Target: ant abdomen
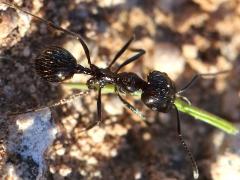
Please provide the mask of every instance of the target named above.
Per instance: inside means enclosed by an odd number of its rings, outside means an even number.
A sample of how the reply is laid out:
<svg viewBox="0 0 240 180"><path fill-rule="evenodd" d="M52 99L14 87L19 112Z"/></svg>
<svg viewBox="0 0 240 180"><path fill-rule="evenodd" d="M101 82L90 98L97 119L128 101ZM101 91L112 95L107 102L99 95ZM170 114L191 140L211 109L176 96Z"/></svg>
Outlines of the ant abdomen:
<svg viewBox="0 0 240 180"><path fill-rule="evenodd" d="M148 76L148 83L141 96L141 100L145 103L144 104L153 110L160 112L168 112L172 107L173 101L174 103L176 91L175 86L171 80L166 73L164 73L157 71L152 71Z"/></svg>
<svg viewBox="0 0 240 180"><path fill-rule="evenodd" d="M76 71L77 66L77 62L75 58L71 55L71 53L61 47L53 46L46 49L36 58L35 63L35 68L37 73L44 79L50 82L61 82L65 80L69 79L73 76Z"/></svg>

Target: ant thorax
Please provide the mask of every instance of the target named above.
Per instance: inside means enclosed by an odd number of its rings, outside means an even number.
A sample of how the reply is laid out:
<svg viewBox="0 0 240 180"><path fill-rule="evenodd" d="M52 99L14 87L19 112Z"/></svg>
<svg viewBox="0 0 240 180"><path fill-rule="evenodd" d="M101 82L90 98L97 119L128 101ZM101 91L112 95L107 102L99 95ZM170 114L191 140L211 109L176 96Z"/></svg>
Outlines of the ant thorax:
<svg viewBox="0 0 240 180"><path fill-rule="evenodd" d="M98 84L101 88L108 84L115 84L116 80L117 74L113 72L108 68L100 68L93 64L91 64L91 75L92 77L88 80L87 84L90 89L93 84Z"/></svg>

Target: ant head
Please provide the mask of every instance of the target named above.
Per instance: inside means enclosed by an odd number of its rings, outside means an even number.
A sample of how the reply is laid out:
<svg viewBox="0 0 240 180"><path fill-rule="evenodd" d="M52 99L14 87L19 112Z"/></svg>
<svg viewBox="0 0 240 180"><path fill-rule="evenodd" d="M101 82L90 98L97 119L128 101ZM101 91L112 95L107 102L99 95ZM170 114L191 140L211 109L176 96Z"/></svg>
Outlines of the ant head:
<svg viewBox="0 0 240 180"><path fill-rule="evenodd" d="M148 80L146 88L143 91L141 98L145 105L152 109L153 110L160 112L168 112L172 107L173 102L174 102L176 91L175 87L173 83L166 73L164 73L157 71L152 71L148 76Z"/></svg>
<svg viewBox="0 0 240 180"><path fill-rule="evenodd" d="M72 77L76 71L77 65L76 59L66 50L60 47L52 46L43 51L36 59L35 62L35 68L37 73L44 79L50 82L61 82Z"/></svg>

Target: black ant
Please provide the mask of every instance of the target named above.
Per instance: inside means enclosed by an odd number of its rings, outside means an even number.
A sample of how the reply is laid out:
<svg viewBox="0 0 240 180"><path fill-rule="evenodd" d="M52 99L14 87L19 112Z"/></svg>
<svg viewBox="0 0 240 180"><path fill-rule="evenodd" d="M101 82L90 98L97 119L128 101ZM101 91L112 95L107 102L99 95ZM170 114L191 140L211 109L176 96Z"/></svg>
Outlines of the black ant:
<svg viewBox="0 0 240 180"><path fill-rule="evenodd" d="M193 156L182 137L179 114L178 110L174 103L176 97L184 98L180 94L192 85L195 80L200 77L213 76L227 72L229 71L224 71L216 73L200 74L195 75L187 85L179 91L176 90L174 82L170 79L166 73L158 71L153 71L148 74L147 81L143 80L136 74L132 72L119 72L123 67L139 59L145 52L143 49L131 49L136 54L123 62L116 70L112 71L111 67L128 48L135 37L131 37L124 46L120 49L111 62L106 68L100 68L93 64L92 64L88 47L81 36L78 34L63 28L20 8L17 5L4 2L2 3L21 11L35 18L51 27L76 38L80 42L82 46L88 61L89 68L84 67L77 63L76 59L65 49L56 46L52 46L44 50L35 60L35 68L37 73L44 79L50 82L57 82L59 83L71 78L75 74L83 74L91 76L87 83L88 89L96 89L96 85L98 86L97 109L97 120L86 128L83 130L88 130L101 123L102 123L102 119L101 108L102 104L101 99L101 91L104 86L111 84L115 86L115 90L119 98L130 110L139 115L139 111L125 100L123 98L119 93L133 93L137 91L142 91L141 98L142 102L148 107L154 111L166 113L173 109L175 109L177 117L177 130L178 136L191 161L192 165L194 178L197 179L199 174L196 162L193 157ZM51 107L65 103L66 99L63 99L56 103L47 107ZM40 109L36 109L35 110L31 110L24 112L32 112ZM72 98L76 97L78 95L73 95Z"/></svg>

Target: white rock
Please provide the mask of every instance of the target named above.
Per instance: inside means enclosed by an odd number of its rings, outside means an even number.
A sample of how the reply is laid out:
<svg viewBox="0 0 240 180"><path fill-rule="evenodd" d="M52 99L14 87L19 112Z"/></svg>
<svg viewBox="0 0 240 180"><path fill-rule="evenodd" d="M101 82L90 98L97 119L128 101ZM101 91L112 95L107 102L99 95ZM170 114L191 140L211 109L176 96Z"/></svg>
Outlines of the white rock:
<svg viewBox="0 0 240 180"><path fill-rule="evenodd" d="M52 144L57 132L57 129L55 125L51 120L51 113L48 107L45 109L34 113L22 114L24 115L17 116L16 123L11 124L9 128L9 134L7 142L7 147L8 151L12 154L16 154L20 155L23 162L28 160L32 160L37 165L38 169L38 177L41 177L45 166L45 161L44 154L48 147ZM30 169L22 167L22 172L26 173L25 171ZM15 168L20 168L16 166Z"/></svg>
<svg viewBox="0 0 240 180"><path fill-rule="evenodd" d="M106 135L106 133L102 128L98 127L94 128L93 128L87 132L88 134L92 139L95 143L99 143L103 142Z"/></svg>

